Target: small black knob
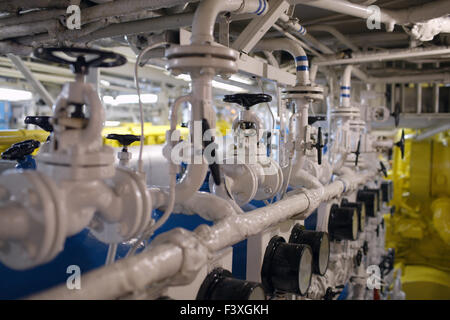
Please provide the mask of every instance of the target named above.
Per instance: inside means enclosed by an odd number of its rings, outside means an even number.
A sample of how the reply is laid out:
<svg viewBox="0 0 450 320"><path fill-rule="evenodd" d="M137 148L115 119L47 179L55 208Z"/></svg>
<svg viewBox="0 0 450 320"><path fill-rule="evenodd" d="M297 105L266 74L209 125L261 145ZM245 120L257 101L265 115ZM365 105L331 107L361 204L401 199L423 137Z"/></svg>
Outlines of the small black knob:
<svg viewBox="0 0 450 320"><path fill-rule="evenodd" d="M357 267L359 267L361 265L363 256L362 250L358 250L357 255L355 257L355 262Z"/></svg>
<svg viewBox="0 0 450 320"><path fill-rule="evenodd" d="M381 184L382 201L388 203L392 200L393 196L393 182L390 180L386 181L383 181Z"/></svg>
<svg viewBox="0 0 450 320"><path fill-rule="evenodd" d="M25 156L29 155L34 152L35 149L39 148L40 144L40 142L35 140L27 140L14 144L0 155L3 160L10 160L23 161L25 158Z"/></svg>
<svg viewBox="0 0 450 320"><path fill-rule="evenodd" d="M106 138L109 139L118 141L120 145L121 145L124 147L124 151L126 151L129 145L130 145L135 142L140 141L140 136L128 134L108 134Z"/></svg>
<svg viewBox="0 0 450 320"><path fill-rule="evenodd" d="M359 224L357 210L356 208L346 207L340 207L336 204L333 204L330 211L328 227L328 231L331 239L339 241L344 240L356 240L358 236L358 232Z"/></svg>
<svg viewBox="0 0 450 320"><path fill-rule="evenodd" d="M50 121L51 117L47 116L27 116L24 121L25 124L30 124L35 125L48 132L53 132L53 126Z"/></svg>
<svg viewBox="0 0 450 320"><path fill-rule="evenodd" d="M399 103L398 102L395 106L394 112L390 115L394 117L395 124L395 127L399 127L398 126L400 122L401 108L401 107Z"/></svg>
<svg viewBox="0 0 450 320"><path fill-rule="evenodd" d="M365 255L367 255L369 249L368 245L368 241L364 241L364 243L362 247L363 253Z"/></svg>
<svg viewBox="0 0 450 320"><path fill-rule="evenodd" d="M357 201L360 202L364 202L365 204L366 209L366 213L368 217L375 217L378 211L379 206L378 205L378 193L376 192L371 191L367 190L359 190L357 194Z"/></svg>
<svg viewBox="0 0 450 320"><path fill-rule="evenodd" d="M380 167L379 172L383 173L384 177L387 178L388 176L387 170L383 162L381 160L380 162Z"/></svg>
<svg viewBox="0 0 450 320"><path fill-rule="evenodd" d="M317 149L318 163L320 166L322 163L322 158L324 145L323 142L322 128L320 127L318 128L317 141L312 147Z"/></svg>
<svg viewBox="0 0 450 320"><path fill-rule="evenodd" d="M359 166L358 165L359 159L360 154L361 154L360 150L361 144L361 136L360 138L357 145L357 150L354 152L351 153L355 154L355 167Z"/></svg>
<svg viewBox="0 0 450 320"><path fill-rule="evenodd" d="M359 232L363 232L365 228L366 218L366 207L365 203L360 201L358 202L349 202L348 199L344 198L341 203L341 207L346 207L355 208L357 209L358 217L359 222L358 227Z"/></svg>
<svg viewBox="0 0 450 320"><path fill-rule="evenodd" d="M323 275L326 273L328 266L330 251L330 247L328 234L326 232L322 232L309 230L305 230L305 228L299 224L296 224L293 228L289 239L289 243L298 244L303 244L308 245L311 247L313 255L313 274Z"/></svg>
<svg viewBox="0 0 450 320"><path fill-rule="evenodd" d="M395 145L396 147L400 148L401 154L401 158L404 159L405 151L405 133L403 128L400 141L396 142Z"/></svg>
<svg viewBox="0 0 450 320"><path fill-rule="evenodd" d="M231 272L221 268L216 268L206 276L198 292L196 299L199 300L265 300L265 293L261 284L238 279L234 278Z"/></svg>
<svg viewBox="0 0 450 320"><path fill-rule="evenodd" d="M292 244L286 243L285 239L276 235L270 241L265 252L261 274L263 286L266 292L271 294L276 291L301 295L305 295L310 287L312 272L312 264L313 256L311 247L303 244Z"/></svg>
<svg viewBox="0 0 450 320"><path fill-rule="evenodd" d="M247 110L251 107L257 104L268 102L272 102L272 98L270 95L259 93L261 94L241 94L225 95L224 99L222 100L225 102L238 104L242 106Z"/></svg>

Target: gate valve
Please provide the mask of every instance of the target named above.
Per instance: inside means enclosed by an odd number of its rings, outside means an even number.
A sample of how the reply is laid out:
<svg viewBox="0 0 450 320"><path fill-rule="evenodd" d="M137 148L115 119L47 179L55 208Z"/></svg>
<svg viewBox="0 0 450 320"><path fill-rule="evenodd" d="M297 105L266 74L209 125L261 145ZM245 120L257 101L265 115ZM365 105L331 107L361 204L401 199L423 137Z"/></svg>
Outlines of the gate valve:
<svg viewBox="0 0 450 320"><path fill-rule="evenodd" d="M11 147L1 154L1 158L4 160L14 160L18 162L16 169L36 169L36 163L31 155L35 149L39 148L41 142L34 140L26 140L15 144L14 143Z"/></svg>
<svg viewBox="0 0 450 320"><path fill-rule="evenodd" d="M395 145L396 147L400 148L401 152L401 156L402 160L404 159L405 147L405 135L404 130L403 128L400 141L396 142Z"/></svg>
<svg viewBox="0 0 450 320"><path fill-rule="evenodd" d="M127 59L122 55L112 52L83 48L69 48L39 48L34 51L34 55L38 58L48 61L68 65L70 65L71 69L75 74L86 75L89 73L89 68L106 68L120 66L126 63ZM57 52L66 54L68 56L74 56L74 61L55 55ZM93 55L93 59L87 60L86 56Z"/></svg>
<svg viewBox="0 0 450 320"><path fill-rule="evenodd" d="M312 148L316 148L317 149L318 163L320 166L322 163L322 153L324 146L323 141L322 128L320 127L318 127L317 139L315 144L312 145Z"/></svg>
<svg viewBox="0 0 450 320"><path fill-rule="evenodd" d="M265 94L234 94L232 95L225 95L224 99L222 100L225 102L231 103L235 103L243 107L247 110L250 110L251 107L257 104L271 102L273 98L269 95Z"/></svg>
<svg viewBox="0 0 450 320"><path fill-rule="evenodd" d="M395 125L396 129L397 128L400 122L401 108L399 103L398 102L395 106L395 109L393 113L391 113L391 116L394 117Z"/></svg>
<svg viewBox="0 0 450 320"><path fill-rule="evenodd" d="M140 136L128 134L108 134L106 138L106 139L115 140L122 146L122 150L118 154L118 159L120 160L120 164L125 165L127 165L129 160L132 158L132 154L128 152L128 146L135 142L140 141Z"/></svg>
<svg viewBox="0 0 450 320"><path fill-rule="evenodd" d="M358 268L361 264L363 256L363 254L362 250L358 250L357 254L355 258L356 265Z"/></svg>
<svg viewBox="0 0 450 320"><path fill-rule="evenodd" d="M359 166L358 165L359 159L360 154L361 154L360 150L361 142L361 138L360 138L357 145L357 150L354 152L351 153L355 154L355 167Z"/></svg>
<svg viewBox="0 0 450 320"><path fill-rule="evenodd" d="M383 162L381 160L380 163L380 169L378 171L382 173L383 173L384 177L387 178L388 176L387 170Z"/></svg>
<svg viewBox="0 0 450 320"><path fill-rule="evenodd" d="M219 186L221 182L221 173L219 164L214 160L209 164L209 168L213 179L215 184ZM212 138L212 140L210 141L204 141L203 144L203 148L206 149L209 145L213 144L213 148L211 151L211 157L215 159L216 157L216 151L218 147ZM203 137L207 131L210 130L210 126L207 120L203 119L202 123L203 133Z"/></svg>

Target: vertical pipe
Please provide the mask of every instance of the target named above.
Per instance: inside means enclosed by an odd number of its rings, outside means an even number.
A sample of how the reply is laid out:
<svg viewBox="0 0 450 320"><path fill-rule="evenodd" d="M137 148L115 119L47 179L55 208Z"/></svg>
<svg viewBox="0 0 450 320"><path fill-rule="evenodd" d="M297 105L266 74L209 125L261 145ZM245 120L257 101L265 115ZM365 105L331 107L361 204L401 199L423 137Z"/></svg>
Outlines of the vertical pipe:
<svg viewBox="0 0 450 320"><path fill-rule="evenodd" d="M395 110L396 93L396 85L397 84L393 83L391 85L391 112L392 114Z"/></svg>
<svg viewBox="0 0 450 320"><path fill-rule="evenodd" d="M417 95L417 114L421 114L422 112L422 85L421 83L417 83L416 85Z"/></svg>
<svg viewBox="0 0 450 320"><path fill-rule="evenodd" d="M433 88L433 92L434 100L433 98L434 104L434 113L439 113L439 83L435 83Z"/></svg>
<svg viewBox="0 0 450 320"><path fill-rule="evenodd" d="M406 102L405 95L406 90L405 89L405 84L401 84L401 112L404 113L405 113L406 109L405 111L405 106Z"/></svg>

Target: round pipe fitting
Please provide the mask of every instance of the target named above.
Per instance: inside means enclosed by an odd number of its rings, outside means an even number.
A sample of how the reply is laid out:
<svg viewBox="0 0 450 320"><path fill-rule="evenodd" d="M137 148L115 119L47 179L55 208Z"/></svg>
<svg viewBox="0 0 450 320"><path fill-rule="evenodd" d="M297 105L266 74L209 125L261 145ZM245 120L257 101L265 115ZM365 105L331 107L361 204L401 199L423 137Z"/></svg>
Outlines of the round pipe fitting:
<svg viewBox="0 0 450 320"><path fill-rule="evenodd" d="M328 266L330 251L330 246L328 233L324 232L305 230L305 228L299 224L296 224L293 228L289 239L289 243L298 244L308 245L311 247L313 256L312 272L322 276L326 273Z"/></svg>
<svg viewBox="0 0 450 320"><path fill-rule="evenodd" d="M373 191L367 190L359 190L357 194L357 201L360 202L364 202L366 207L366 213L368 217L376 217L379 208L378 203L379 203L378 198L378 193Z"/></svg>
<svg viewBox="0 0 450 320"><path fill-rule="evenodd" d="M358 235L358 224L359 226L357 210L358 209L349 207L340 207L335 204L331 207L329 219L328 230L331 240L335 240L339 241L344 240L349 240L353 241L357 239Z"/></svg>
<svg viewBox="0 0 450 320"><path fill-rule="evenodd" d="M303 244L292 244L286 243L285 239L276 235L270 241L266 249L261 272L262 283L267 293L279 292L296 294L304 296L307 292L311 283L313 254L310 246Z"/></svg>
<svg viewBox="0 0 450 320"><path fill-rule="evenodd" d="M216 268L206 276L197 294L197 300L265 300L265 293L261 284L253 282L237 279L232 276L232 273L227 270L220 268Z"/></svg>
<svg viewBox="0 0 450 320"><path fill-rule="evenodd" d="M357 209L359 224L359 229L358 227L359 232L364 232L366 221L366 207L365 202L349 202L348 199L344 198L341 203L341 207L357 208L355 209Z"/></svg>

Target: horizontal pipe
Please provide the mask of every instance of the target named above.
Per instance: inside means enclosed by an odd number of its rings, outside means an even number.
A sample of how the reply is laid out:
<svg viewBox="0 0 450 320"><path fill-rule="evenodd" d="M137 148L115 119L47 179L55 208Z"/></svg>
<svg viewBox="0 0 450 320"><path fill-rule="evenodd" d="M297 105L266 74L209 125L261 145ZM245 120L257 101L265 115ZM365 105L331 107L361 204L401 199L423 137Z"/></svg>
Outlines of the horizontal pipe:
<svg viewBox="0 0 450 320"><path fill-rule="evenodd" d="M196 244L191 245L195 250L197 256L195 258L197 271L208 261L206 256L210 253L218 251L259 233L290 218L305 219L322 203L340 195L344 192L351 192L371 178L376 173L361 172L357 175L344 176L323 188L305 191L296 190L297 194L291 194L283 200L262 208L243 214L230 216L210 227L201 224L194 232L193 238L197 239ZM151 284L174 277L180 272L187 262L183 260L186 256L182 249L176 245L157 240L170 238L170 231L161 235L154 240L156 244L138 255L118 261L114 264L89 272L83 276L83 284L81 290L68 290L65 284L29 297L33 299L114 299L145 288Z"/></svg>
<svg viewBox="0 0 450 320"><path fill-rule="evenodd" d="M450 54L450 47L440 47L436 48L427 49L420 48L408 49L404 50L388 51L379 53L367 54L356 55L352 58L347 59L325 60L321 59L317 59L313 62L319 66L328 66L339 65L354 64L375 62L399 60L411 58L427 57L447 55Z"/></svg>
<svg viewBox="0 0 450 320"><path fill-rule="evenodd" d="M360 51L358 47L352 43L350 39L349 39L335 28L331 26L323 25L316 25L308 28L308 30L312 32L317 31L327 32L334 36L334 37L347 47L355 52L359 52Z"/></svg>

